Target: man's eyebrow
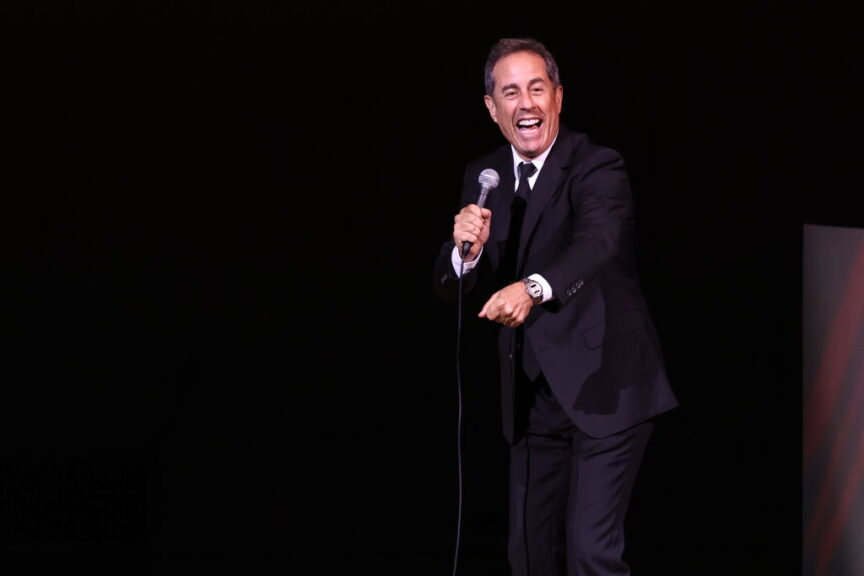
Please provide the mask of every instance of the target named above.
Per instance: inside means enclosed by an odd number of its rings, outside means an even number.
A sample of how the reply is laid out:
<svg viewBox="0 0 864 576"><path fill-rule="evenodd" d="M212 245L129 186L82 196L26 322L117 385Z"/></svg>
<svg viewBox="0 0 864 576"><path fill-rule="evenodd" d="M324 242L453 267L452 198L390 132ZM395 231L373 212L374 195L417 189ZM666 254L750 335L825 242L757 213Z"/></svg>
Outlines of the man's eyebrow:
<svg viewBox="0 0 864 576"><path fill-rule="evenodd" d="M518 83L511 83L502 86L501 89L502 92L511 89L518 89ZM545 80L541 77L536 77L528 82L528 86L530 87L538 83L543 83Z"/></svg>

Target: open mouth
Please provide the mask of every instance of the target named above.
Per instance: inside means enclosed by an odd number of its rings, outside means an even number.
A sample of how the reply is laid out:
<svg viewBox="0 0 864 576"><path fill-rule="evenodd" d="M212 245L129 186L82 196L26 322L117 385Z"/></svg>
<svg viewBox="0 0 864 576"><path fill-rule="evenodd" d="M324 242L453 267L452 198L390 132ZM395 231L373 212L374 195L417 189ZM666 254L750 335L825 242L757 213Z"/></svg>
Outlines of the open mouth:
<svg viewBox="0 0 864 576"><path fill-rule="evenodd" d="M517 126L518 130L523 131L530 131L538 129L542 123L541 119L528 119L524 120L517 121Z"/></svg>

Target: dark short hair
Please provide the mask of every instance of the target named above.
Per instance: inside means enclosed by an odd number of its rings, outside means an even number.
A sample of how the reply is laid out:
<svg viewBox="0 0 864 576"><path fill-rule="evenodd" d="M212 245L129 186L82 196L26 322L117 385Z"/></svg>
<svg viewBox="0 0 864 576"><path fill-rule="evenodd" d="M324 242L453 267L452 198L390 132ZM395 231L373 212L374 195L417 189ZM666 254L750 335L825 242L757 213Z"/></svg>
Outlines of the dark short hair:
<svg viewBox="0 0 864 576"><path fill-rule="evenodd" d="M484 69L484 82L486 94L492 96L494 91L495 83L493 73L494 66L502 58L517 52L532 52L543 58L546 64L547 74L555 87L560 86L560 77L558 65L554 57L544 44L533 38L502 38L495 43L488 54Z"/></svg>

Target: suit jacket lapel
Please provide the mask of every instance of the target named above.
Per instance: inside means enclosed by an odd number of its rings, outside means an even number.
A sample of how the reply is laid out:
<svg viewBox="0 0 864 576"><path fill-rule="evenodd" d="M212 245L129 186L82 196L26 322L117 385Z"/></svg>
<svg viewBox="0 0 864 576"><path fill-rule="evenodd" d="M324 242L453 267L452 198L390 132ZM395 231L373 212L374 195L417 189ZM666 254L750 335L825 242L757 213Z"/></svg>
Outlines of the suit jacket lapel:
<svg viewBox="0 0 864 576"><path fill-rule="evenodd" d="M562 127L556 141L547 158L530 194L524 218L520 237L517 269L521 270L524 264L525 252L542 213L558 188L565 170L568 166L574 146L574 142L567 130Z"/></svg>

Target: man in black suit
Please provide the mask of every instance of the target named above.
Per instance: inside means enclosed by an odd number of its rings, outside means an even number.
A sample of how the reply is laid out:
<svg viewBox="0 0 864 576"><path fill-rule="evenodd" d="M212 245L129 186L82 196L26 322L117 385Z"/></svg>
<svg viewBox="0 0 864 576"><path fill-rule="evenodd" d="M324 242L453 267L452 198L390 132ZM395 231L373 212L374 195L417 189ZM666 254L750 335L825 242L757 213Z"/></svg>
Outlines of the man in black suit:
<svg viewBox="0 0 864 576"><path fill-rule="evenodd" d="M557 63L545 46L536 40L506 38L493 45L485 66L486 107L508 143L466 166L460 209L454 220L451 239L444 243L434 266L434 283L439 297L450 302L478 286L479 277L494 277L495 287L478 316L498 324L504 436L510 445L510 482L508 556L514 576L629 575L624 558L624 520L631 492L656 417L678 405L667 378L660 346L639 285L634 250L634 216L629 183L621 155L559 124L563 95ZM500 182L485 204L478 206L479 176L490 168L499 174Z"/></svg>

